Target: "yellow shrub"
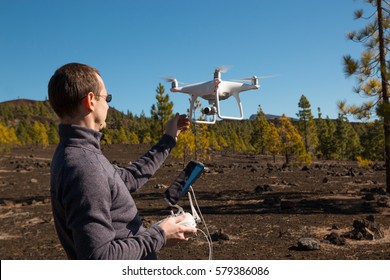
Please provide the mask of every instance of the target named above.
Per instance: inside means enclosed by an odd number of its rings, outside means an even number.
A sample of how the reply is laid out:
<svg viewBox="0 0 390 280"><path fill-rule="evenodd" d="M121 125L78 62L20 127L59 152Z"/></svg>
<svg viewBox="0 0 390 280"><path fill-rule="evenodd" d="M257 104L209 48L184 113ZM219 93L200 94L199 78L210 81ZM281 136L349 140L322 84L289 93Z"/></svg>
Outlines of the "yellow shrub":
<svg viewBox="0 0 390 280"><path fill-rule="evenodd" d="M372 165L372 161L368 159L365 159L360 156L358 156L356 157L358 164L358 166L361 167L370 167L368 166Z"/></svg>

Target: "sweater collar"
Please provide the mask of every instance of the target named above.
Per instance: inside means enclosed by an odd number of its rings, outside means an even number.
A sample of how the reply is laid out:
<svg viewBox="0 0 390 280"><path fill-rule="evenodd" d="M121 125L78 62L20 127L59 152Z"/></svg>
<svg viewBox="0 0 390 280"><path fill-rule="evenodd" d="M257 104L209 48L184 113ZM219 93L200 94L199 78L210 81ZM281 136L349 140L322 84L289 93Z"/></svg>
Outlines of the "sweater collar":
<svg viewBox="0 0 390 280"><path fill-rule="evenodd" d="M81 146L94 150L100 151L100 140L103 134L99 132L92 129L77 125L59 124L59 130L60 142L66 145Z"/></svg>

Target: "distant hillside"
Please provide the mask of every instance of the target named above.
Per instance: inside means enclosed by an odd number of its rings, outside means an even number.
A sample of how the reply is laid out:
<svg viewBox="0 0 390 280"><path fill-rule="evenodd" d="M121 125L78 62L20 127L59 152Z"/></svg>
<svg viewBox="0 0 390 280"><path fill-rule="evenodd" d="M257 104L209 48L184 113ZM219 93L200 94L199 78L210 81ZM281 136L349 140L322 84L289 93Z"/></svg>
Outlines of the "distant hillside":
<svg viewBox="0 0 390 280"><path fill-rule="evenodd" d="M35 121L39 121L43 123L54 122L58 123L59 119L55 112L53 110L48 100L42 101L33 100L27 99L17 99L8 101L0 102L0 121L9 125L13 125L15 122L24 121L34 122ZM119 116L125 115L112 107L110 107L109 114L109 119L112 115Z"/></svg>
<svg viewBox="0 0 390 280"><path fill-rule="evenodd" d="M40 101L28 99L14 99L16 100L12 100L1 102L0 101L0 106L7 104L9 105L16 106L35 106L35 104L44 102L46 101Z"/></svg>
<svg viewBox="0 0 390 280"><path fill-rule="evenodd" d="M274 120L278 120L283 116L269 114L265 114L266 119L269 120L276 121ZM257 114L252 114L249 118L249 120L255 120L257 116ZM293 118L289 117L291 121L298 121L298 119L297 118Z"/></svg>
<svg viewBox="0 0 390 280"><path fill-rule="evenodd" d="M0 103L0 121L9 125L23 121L31 122L38 121L44 123L53 121L57 122L58 118L52 109L48 101L40 101L25 99L19 99L15 100L7 101Z"/></svg>

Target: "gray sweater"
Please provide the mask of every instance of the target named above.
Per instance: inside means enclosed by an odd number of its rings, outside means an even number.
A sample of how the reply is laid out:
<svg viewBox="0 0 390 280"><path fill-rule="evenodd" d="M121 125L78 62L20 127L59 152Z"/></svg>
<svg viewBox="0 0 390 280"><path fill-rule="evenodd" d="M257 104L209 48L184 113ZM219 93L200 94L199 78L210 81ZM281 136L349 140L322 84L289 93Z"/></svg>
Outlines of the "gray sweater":
<svg viewBox="0 0 390 280"><path fill-rule="evenodd" d="M162 164L175 144L175 140L170 135L164 135L159 142L148 152L139 159L126 168L121 168L110 163L100 150L100 139L102 134L93 130L80 126L59 124L60 142L55 152L51 166L51 178L50 182L53 214L57 233L61 243L65 250L69 259L155 259L157 251L162 248L165 243L164 232L157 226L146 229L143 225L134 201L130 193L135 191L143 185L157 170Z"/></svg>

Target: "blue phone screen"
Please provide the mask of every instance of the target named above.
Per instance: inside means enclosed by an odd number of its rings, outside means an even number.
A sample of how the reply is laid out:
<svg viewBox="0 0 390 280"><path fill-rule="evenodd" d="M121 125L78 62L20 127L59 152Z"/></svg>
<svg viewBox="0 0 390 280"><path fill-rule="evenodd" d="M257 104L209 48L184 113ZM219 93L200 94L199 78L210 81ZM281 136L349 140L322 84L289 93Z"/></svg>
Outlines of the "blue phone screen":
<svg viewBox="0 0 390 280"><path fill-rule="evenodd" d="M180 197L184 195L188 190L191 185L196 181L203 171L204 170L204 166L203 165L199 165L197 164L194 168L190 174L189 178L186 181L181 192Z"/></svg>
<svg viewBox="0 0 390 280"><path fill-rule="evenodd" d="M187 193L190 187L199 177L202 173L204 169L204 165L197 161L191 161L184 169L174 181L168 189L166 190L165 195L166 200L173 205L177 204L178 200Z"/></svg>

